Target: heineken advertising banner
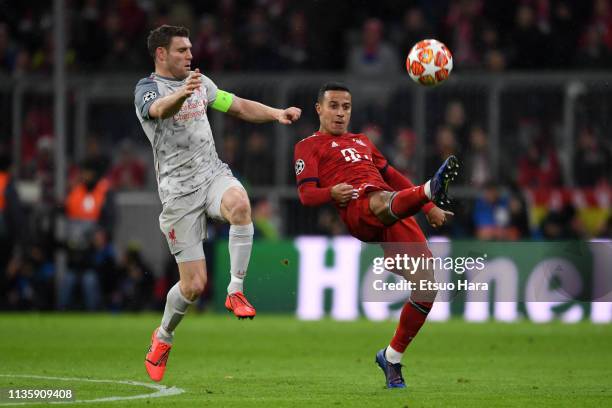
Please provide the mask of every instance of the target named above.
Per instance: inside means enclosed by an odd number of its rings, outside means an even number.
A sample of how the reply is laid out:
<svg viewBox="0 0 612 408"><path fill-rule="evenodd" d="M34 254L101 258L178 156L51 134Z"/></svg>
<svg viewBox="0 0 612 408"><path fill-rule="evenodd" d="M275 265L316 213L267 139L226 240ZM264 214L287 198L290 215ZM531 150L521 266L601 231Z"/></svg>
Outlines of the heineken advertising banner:
<svg viewBox="0 0 612 408"><path fill-rule="evenodd" d="M501 242L430 240L427 246L418 244L365 244L351 237L327 237L305 236L288 241L261 241L255 242L245 286L249 298L260 313L292 313L301 319L310 320L328 317L339 320L352 320L361 317L378 320L398 317L402 306L409 296L425 299L429 296L437 299L428 319L443 321L458 315L469 321L483 321L491 319L510 322L526 318L539 323L557 320L568 323L589 320L599 323L612 323L612 242ZM217 309L223 308L230 267L226 241L219 241L215 246L214 302Z"/></svg>

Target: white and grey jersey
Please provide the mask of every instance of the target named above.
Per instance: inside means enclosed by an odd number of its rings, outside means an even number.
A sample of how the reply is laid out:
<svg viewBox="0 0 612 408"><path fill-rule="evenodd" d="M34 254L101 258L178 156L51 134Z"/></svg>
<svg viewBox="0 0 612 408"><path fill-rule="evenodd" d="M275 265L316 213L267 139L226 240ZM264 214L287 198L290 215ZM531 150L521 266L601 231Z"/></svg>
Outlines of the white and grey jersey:
<svg viewBox="0 0 612 408"><path fill-rule="evenodd" d="M139 81L135 89L135 101L136 114L153 148L154 161L159 194L163 205L172 198L185 195L209 184L214 176L221 174L232 174L228 166L219 159L214 142L206 110L216 100L218 88L207 76L202 76L202 85L191 97L186 100L178 113L167 119L149 117L149 108L156 99L173 93L183 86L185 82L162 77L156 74L150 76Z"/></svg>

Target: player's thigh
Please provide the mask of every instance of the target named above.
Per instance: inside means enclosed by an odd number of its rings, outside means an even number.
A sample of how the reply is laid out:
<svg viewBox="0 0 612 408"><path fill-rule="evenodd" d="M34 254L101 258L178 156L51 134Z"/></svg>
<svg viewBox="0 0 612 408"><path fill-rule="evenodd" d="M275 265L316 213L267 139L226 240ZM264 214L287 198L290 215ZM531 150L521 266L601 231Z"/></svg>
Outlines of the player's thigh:
<svg viewBox="0 0 612 408"><path fill-rule="evenodd" d="M413 217L410 217L399 220L393 224L385 228L383 236L384 242L395 243L393 242L402 243L407 243L426 244L426 238L418 224ZM420 248L422 247L417 245L414 247Z"/></svg>
<svg viewBox="0 0 612 408"><path fill-rule="evenodd" d="M201 188L190 194L172 199L163 205L163 208L159 218L160 229L166 238L171 253L176 257L178 253L183 253L182 259L177 259L177 263L183 261L189 261L197 259L191 252L196 248L201 247L201 243L206 237L206 218L204 210L205 197L205 193ZM201 255L203 259L203 251Z"/></svg>
<svg viewBox="0 0 612 408"><path fill-rule="evenodd" d="M240 182L231 175L223 174L214 178L209 187L207 192L206 207L206 213L209 217L220 220L229 221L232 212L237 206L241 206L244 210L250 213L250 204L246 191Z"/></svg>

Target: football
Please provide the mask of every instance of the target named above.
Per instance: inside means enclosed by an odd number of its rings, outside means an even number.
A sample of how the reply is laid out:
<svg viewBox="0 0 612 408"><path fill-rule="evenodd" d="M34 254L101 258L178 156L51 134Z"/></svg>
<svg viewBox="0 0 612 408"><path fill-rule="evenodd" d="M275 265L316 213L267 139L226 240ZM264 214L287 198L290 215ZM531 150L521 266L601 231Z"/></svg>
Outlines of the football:
<svg viewBox="0 0 612 408"><path fill-rule="evenodd" d="M453 59L452 54L446 45L439 41L434 39L427 39L419 42L413 46L408 55L406 62L406 68L411 78L416 82L422 85L429 86L437 85L443 82L448 78L453 67Z"/></svg>

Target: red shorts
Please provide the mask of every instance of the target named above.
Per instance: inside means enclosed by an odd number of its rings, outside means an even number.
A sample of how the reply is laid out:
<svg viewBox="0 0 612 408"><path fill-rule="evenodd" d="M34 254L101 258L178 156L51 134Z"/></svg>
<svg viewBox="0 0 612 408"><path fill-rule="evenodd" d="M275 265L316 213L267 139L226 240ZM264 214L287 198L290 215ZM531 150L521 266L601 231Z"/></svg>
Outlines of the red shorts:
<svg viewBox="0 0 612 408"><path fill-rule="evenodd" d="M348 206L341 211L341 216L349 231L353 236L364 242L390 242L413 243L425 243L426 239L423 233L413 217L406 218L399 220L393 224L388 226L384 225L371 211L369 205L369 197L366 195L355 200L351 200Z"/></svg>

